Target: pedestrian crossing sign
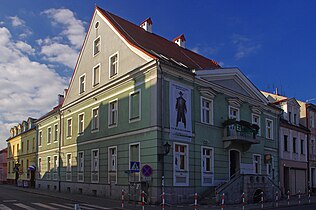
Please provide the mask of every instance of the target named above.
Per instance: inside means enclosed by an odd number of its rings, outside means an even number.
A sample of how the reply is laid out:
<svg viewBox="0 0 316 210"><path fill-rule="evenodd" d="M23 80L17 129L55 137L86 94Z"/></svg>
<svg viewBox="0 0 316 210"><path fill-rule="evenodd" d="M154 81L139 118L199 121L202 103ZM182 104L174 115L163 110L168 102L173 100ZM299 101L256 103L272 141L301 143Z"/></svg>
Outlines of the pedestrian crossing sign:
<svg viewBox="0 0 316 210"><path fill-rule="evenodd" d="M130 164L130 171L133 172L140 172L140 162L131 161Z"/></svg>

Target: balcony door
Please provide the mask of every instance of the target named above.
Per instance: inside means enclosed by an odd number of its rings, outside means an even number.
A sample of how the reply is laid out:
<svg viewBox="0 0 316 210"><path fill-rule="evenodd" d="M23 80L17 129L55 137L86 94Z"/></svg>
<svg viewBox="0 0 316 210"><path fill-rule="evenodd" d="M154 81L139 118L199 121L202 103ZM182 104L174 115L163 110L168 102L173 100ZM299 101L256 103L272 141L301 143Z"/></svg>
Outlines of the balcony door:
<svg viewBox="0 0 316 210"><path fill-rule="evenodd" d="M237 176L237 172L240 173L240 152L237 150L230 150L229 153L229 161L230 159L229 164L230 173L229 176L231 180L236 174Z"/></svg>

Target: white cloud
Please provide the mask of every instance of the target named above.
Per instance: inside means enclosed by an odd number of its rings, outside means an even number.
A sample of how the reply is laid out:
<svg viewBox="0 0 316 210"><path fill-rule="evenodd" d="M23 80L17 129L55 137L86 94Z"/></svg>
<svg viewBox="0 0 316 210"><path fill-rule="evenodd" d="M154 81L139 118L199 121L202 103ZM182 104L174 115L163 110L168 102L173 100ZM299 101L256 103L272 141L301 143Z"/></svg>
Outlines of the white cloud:
<svg viewBox="0 0 316 210"><path fill-rule="evenodd" d="M235 59L238 60L246 57L257 52L261 47L261 44L257 43L251 39L245 36L238 34L234 34L232 37L232 42L233 44L236 48L236 52L234 56Z"/></svg>
<svg viewBox="0 0 316 210"><path fill-rule="evenodd" d="M43 12L43 14L47 15L53 21L52 24L62 26L63 30L60 35L66 36L69 41L73 45L78 49L80 49L82 45L84 39L85 33L84 23L80 20L76 19L74 14L71 10L67 9L48 9Z"/></svg>
<svg viewBox="0 0 316 210"><path fill-rule="evenodd" d="M9 17L8 17L11 21L12 26L17 27L17 26L21 26L25 24L24 20L23 20L16 16L11 16Z"/></svg>
<svg viewBox="0 0 316 210"><path fill-rule="evenodd" d="M57 104L57 96L68 84L67 79L63 78L52 69L50 69L47 65L31 60L28 56L35 52L31 46L24 42L13 40L10 31L6 28L0 27L0 81L0 140L0 148L6 147L6 143L4 140L8 138L9 134L9 130L11 126L21 122L29 117L33 117L37 118L50 110Z"/></svg>
<svg viewBox="0 0 316 210"><path fill-rule="evenodd" d="M78 53L76 50L67 45L57 43L53 43L51 44L50 44L42 46L41 52L44 56L44 60L45 59L51 62L56 62L61 63L67 66L71 69L73 69L75 65L77 59Z"/></svg>
<svg viewBox="0 0 316 210"><path fill-rule="evenodd" d="M28 44L24 42L20 41L19 41L15 44L16 46L16 48L22 52L26 52L25 53L30 55L34 55L35 51L35 49L31 48L33 47Z"/></svg>

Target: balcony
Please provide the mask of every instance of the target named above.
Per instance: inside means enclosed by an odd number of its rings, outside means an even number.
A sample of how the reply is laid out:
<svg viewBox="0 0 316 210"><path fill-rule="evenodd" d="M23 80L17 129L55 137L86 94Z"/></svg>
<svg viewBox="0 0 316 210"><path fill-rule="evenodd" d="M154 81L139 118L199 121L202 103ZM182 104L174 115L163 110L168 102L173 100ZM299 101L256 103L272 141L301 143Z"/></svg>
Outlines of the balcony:
<svg viewBox="0 0 316 210"><path fill-rule="evenodd" d="M257 138L256 139L259 128L257 125L249 123L250 122L244 121L238 121L234 119L229 119L223 123L224 127L224 137L223 135L224 148L227 148L235 144L244 146L244 150L248 150L251 145L254 144L259 144L260 142Z"/></svg>

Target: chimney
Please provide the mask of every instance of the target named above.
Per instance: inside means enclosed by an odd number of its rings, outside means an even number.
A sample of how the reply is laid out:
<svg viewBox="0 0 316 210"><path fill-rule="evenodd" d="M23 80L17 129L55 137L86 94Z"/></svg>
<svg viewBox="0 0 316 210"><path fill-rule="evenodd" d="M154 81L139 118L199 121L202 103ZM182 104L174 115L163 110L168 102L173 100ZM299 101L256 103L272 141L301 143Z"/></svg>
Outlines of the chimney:
<svg viewBox="0 0 316 210"><path fill-rule="evenodd" d="M58 105L62 104L64 101L64 95L59 94L58 97Z"/></svg>
<svg viewBox="0 0 316 210"><path fill-rule="evenodd" d="M181 33L181 35L173 39L173 42L179 45L180 47L185 48L186 40L183 33L182 35Z"/></svg>
<svg viewBox="0 0 316 210"><path fill-rule="evenodd" d="M152 33L152 22L151 18L147 18L147 19L143 21L140 25L140 27L144 29L146 31Z"/></svg>

